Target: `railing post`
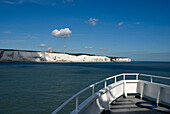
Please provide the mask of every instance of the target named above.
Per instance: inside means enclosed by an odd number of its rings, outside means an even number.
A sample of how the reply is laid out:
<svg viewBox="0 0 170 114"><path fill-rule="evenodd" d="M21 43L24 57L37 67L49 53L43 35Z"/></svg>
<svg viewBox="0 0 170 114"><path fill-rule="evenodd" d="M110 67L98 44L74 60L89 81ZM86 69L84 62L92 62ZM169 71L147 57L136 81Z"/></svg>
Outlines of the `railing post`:
<svg viewBox="0 0 170 114"><path fill-rule="evenodd" d="M124 88L123 86L124 95L125 99L127 97L126 86L126 81L124 81Z"/></svg>
<svg viewBox="0 0 170 114"><path fill-rule="evenodd" d="M140 90L140 99L142 99L144 90L145 84L142 84Z"/></svg>
<svg viewBox="0 0 170 114"><path fill-rule="evenodd" d="M152 82L152 75L150 78L151 84Z"/></svg>
<svg viewBox="0 0 170 114"><path fill-rule="evenodd" d="M123 90L125 99L127 96L126 89L126 85L125 74L123 74L124 85Z"/></svg>
<svg viewBox="0 0 170 114"><path fill-rule="evenodd" d="M76 98L76 114L78 114L78 95Z"/></svg>
<svg viewBox="0 0 170 114"><path fill-rule="evenodd" d="M156 99L157 107L160 101L160 99L161 87L160 87L158 91L157 100Z"/></svg>
<svg viewBox="0 0 170 114"><path fill-rule="evenodd" d="M123 74L123 80L125 80L125 74Z"/></svg>
<svg viewBox="0 0 170 114"><path fill-rule="evenodd" d="M136 74L136 80L138 80L139 76L139 74Z"/></svg>
<svg viewBox="0 0 170 114"><path fill-rule="evenodd" d="M107 80L105 80L105 89L107 86Z"/></svg>
<svg viewBox="0 0 170 114"><path fill-rule="evenodd" d="M96 85L93 85L92 88L92 96L94 96L94 86Z"/></svg>

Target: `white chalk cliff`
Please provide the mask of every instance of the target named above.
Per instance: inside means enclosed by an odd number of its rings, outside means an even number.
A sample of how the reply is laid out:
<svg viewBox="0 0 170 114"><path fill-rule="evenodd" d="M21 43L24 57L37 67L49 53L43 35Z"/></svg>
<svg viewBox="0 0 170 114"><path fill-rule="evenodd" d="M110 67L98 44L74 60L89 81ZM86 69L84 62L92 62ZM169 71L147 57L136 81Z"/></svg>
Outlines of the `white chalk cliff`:
<svg viewBox="0 0 170 114"><path fill-rule="evenodd" d="M114 59L109 58L111 57L101 56L81 54L72 54L62 53L50 52L46 52L30 51L14 50L5 50L1 49L0 52L0 61L11 61L28 62L110 62ZM125 58L129 60L119 60L119 62L127 62L132 61L128 58Z"/></svg>
<svg viewBox="0 0 170 114"><path fill-rule="evenodd" d="M113 62L131 62L131 59L130 58L122 57L116 57L110 60Z"/></svg>

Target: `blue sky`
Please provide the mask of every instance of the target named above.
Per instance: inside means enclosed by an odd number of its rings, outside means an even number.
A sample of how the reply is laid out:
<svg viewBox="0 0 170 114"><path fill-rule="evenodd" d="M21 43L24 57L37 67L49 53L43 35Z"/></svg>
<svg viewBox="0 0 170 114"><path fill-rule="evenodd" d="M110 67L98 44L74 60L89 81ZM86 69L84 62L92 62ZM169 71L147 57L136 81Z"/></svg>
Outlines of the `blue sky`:
<svg viewBox="0 0 170 114"><path fill-rule="evenodd" d="M33 50L44 51L51 50L58 52L83 53L89 53L99 55L129 57L135 61L170 61L170 0L0 0L0 48L5 49L12 49Z"/></svg>

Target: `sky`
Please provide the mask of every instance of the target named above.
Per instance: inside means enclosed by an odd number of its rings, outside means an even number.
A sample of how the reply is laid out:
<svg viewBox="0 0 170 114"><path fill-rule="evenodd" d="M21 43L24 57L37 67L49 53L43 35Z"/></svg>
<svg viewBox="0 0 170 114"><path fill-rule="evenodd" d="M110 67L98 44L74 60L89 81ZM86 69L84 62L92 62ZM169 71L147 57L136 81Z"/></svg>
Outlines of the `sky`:
<svg viewBox="0 0 170 114"><path fill-rule="evenodd" d="M49 51L75 53L84 53L117 57L128 57L132 59L132 61L170 61L170 0L0 0L0 49L15 49L24 50Z"/></svg>

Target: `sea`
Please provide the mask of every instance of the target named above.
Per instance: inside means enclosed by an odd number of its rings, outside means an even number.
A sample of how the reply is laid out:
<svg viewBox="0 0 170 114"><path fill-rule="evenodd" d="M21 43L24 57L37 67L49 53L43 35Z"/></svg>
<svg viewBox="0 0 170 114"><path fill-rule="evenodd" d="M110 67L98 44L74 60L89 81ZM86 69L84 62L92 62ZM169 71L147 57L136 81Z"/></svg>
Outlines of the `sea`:
<svg viewBox="0 0 170 114"><path fill-rule="evenodd" d="M48 114L52 112L65 101L82 89L94 83L103 79L117 74L124 73L142 73L156 75L161 76L170 77L170 62L143 62L120 62L98 63L29 63L1 62L0 65L0 114L19 114L17 113L26 114ZM67 114L75 108L75 100L71 101L60 113L63 114ZM83 93L80 98L79 102L80 102L87 98L91 94L91 90L88 90L87 93ZM165 83L170 84L170 80L164 80ZM99 88L103 88L102 84Z"/></svg>

